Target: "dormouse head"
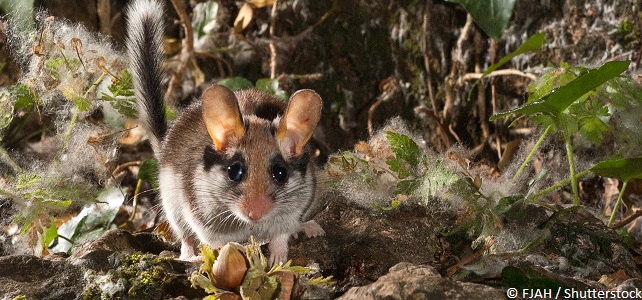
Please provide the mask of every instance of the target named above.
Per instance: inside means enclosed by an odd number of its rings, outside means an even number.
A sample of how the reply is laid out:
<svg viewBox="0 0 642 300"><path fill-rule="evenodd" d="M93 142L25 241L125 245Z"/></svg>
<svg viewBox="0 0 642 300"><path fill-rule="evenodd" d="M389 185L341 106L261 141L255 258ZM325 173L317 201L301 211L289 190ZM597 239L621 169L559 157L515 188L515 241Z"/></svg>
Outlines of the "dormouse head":
<svg viewBox="0 0 642 300"><path fill-rule="evenodd" d="M322 103L321 97L312 90L302 90L293 94L284 113L273 120L266 120L250 114L242 115L236 94L223 86L216 85L207 89L203 94L202 100L203 118L215 152L226 157L225 162L221 167L226 170L230 193L234 193L239 197L230 204L237 217L247 222L259 222L268 216L278 206L293 205L297 201L305 203L311 197L309 185L314 184L312 179L303 177L312 176L310 170L306 171L309 154L305 153L305 146L311 137L320 118ZM260 97L270 98L261 93Z"/></svg>

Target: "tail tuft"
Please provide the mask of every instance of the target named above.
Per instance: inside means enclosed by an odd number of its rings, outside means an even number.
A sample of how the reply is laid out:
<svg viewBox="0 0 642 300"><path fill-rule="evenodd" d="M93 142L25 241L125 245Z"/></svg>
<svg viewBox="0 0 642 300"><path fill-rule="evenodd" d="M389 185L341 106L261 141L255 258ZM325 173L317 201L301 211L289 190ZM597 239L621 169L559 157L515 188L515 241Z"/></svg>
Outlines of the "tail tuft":
<svg viewBox="0 0 642 300"><path fill-rule="evenodd" d="M127 11L127 21L128 37L126 42L136 97L137 98L139 118L150 134L150 141L154 150L158 155L161 142L164 138L167 130L167 125L163 100L162 69L163 58L162 39L165 26L163 21L164 9L162 4L154 0L135 0L129 7Z"/></svg>

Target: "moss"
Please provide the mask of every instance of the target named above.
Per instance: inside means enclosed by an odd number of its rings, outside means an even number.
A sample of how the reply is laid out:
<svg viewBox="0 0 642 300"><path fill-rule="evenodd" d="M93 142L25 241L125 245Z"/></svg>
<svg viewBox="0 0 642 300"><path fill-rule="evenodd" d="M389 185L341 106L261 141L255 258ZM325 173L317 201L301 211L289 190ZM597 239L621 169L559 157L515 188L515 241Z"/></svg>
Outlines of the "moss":
<svg viewBox="0 0 642 300"><path fill-rule="evenodd" d="M164 284L167 278L167 274L163 265L169 258L161 258L152 254L145 254L138 252L133 254L123 257L119 267L108 272L108 276L103 280L97 280L92 274L88 274L89 280L93 282L84 292L83 299L96 299L117 298L140 299L160 299L165 295ZM123 290L119 291L112 290L110 295L100 287L113 285L122 286Z"/></svg>
<svg viewBox="0 0 642 300"><path fill-rule="evenodd" d="M625 45L626 48L634 48L635 44L639 42L639 37L638 33L640 32L640 28L637 28L635 22L631 22L628 18L624 18L617 28L616 36L619 41Z"/></svg>

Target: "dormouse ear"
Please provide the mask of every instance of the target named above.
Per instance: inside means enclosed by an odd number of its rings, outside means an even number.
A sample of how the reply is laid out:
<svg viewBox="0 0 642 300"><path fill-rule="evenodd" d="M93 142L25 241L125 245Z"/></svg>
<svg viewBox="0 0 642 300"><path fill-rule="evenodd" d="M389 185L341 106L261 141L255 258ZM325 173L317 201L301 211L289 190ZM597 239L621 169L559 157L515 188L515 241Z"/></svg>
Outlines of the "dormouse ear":
<svg viewBox="0 0 642 300"><path fill-rule="evenodd" d="M213 85L204 91L202 97L202 112L204 121L208 132L213 141L216 151L222 151L226 149L229 143L232 138L241 138L244 134L244 126L239 107L238 101L234 93L226 87L218 85Z"/></svg>
<svg viewBox="0 0 642 300"><path fill-rule="evenodd" d="M279 144L280 150L285 159L300 155L305 145L312 135L315 129L320 117L322 106L322 101L320 96L315 92L311 90L301 90L294 93L291 97L285 114L281 121L277 130L276 135Z"/></svg>

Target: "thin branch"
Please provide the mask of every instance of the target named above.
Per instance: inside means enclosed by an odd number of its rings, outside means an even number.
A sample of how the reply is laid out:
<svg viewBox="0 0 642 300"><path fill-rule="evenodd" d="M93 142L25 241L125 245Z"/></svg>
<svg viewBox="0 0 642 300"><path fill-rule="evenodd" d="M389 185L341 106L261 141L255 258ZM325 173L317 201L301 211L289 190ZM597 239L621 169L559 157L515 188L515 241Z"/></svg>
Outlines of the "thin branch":
<svg viewBox="0 0 642 300"><path fill-rule="evenodd" d="M223 77L234 76L233 73L233 69L230 63L226 60L222 58L217 54L215 54L207 52L203 52L195 51L195 55L199 55L206 56L215 60L219 66L219 72L222 78ZM222 68L224 64L225 68Z"/></svg>
<svg viewBox="0 0 642 300"><path fill-rule="evenodd" d="M529 79L533 81L537 80L537 76L531 73L526 73L518 70L510 69L504 69L500 70L497 70L490 73L484 77L505 76L511 75L524 77ZM463 76L460 79L461 82L471 80L475 80L480 79L483 75L483 73L468 73Z"/></svg>
<svg viewBox="0 0 642 300"><path fill-rule="evenodd" d="M165 96L165 103L172 103L172 98L174 93L180 86L183 80L184 73L186 69L187 65L193 54L193 47L194 43L193 38L193 30L190 18L185 9L185 5L184 1L178 0L171 0L172 3L180 19L181 24L185 31L185 37L183 41L183 46L179 58L179 63L169 82L168 90Z"/></svg>
<svg viewBox="0 0 642 300"><path fill-rule="evenodd" d="M371 106L368 111L368 119L367 121L369 134L371 137L374 131L372 121L376 108L383 102L391 98L400 88L399 84L398 79L392 76L383 81L381 85L382 92L377 99Z"/></svg>
<svg viewBox="0 0 642 300"><path fill-rule="evenodd" d="M424 5L423 22L422 27L424 40L423 41L422 49L424 60L424 66L426 70L426 78L428 93L433 112L434 110L435 112L437 107L433 93L432 82L432 78L430 62L430 58L428 52L428 39L429 41L428 34L428 15L426 11L428 8L428 3L426 3L425 7Z"/></svg>
<svg viewBox="0 0 642 300"><path fill-rule="evenodd" d="M305 38L307 38L312 31L318 26L324 22L329 16L337 10L337 6L335 1L332 8L325 13L324 14L316 23L306 28L306 29L292 37L289 39L292 41L296 44L297 43Z"/></svg>
<svg viewBox="0 0 642 300"><path fill-rule="evenodd" d="M613 229L618 229L623 227L627 225L632 222L639 217L642 217L642 209L638 208L633 208L633 212L616 223L615 223L610 226L609 227Z"/></svg>
<svg viewBox="0 0 642 300"><path fill-rule="evenodd" d="M447 277L452 277L459 269L465 265L482 257L484 252L485 252L493 246L495 242L494 235L489 238L481 249L468 256L463 258L445 272Z"/></svg>
<svg viewBox="0 0 642 300"><path fill-rule="evenodd" d="M272 7L270 18L270 23L269 36L270 40L269 44L270 54L270 78L275 80L277 69L277 53L275 43L275 28L276 22L277 8L278 0L274 0Z"/></svg>

